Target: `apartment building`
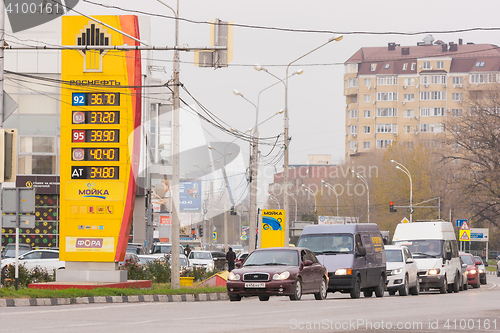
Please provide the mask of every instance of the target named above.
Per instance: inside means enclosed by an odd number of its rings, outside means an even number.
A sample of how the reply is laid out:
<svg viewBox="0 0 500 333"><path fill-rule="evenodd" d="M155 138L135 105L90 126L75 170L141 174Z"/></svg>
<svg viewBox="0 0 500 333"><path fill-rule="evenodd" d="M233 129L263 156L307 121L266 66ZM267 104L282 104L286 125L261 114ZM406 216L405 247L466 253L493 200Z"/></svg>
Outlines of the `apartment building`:
<svg viewBox="0 0 500 333"><path fill-rule="evenodd" d="M457 43L451 42L435 41L430 34L415 46L402 46L389 42L387 47L364 47L360 49L345 62L344 87L344 94L346 98L346 157L379 149L385 149L397 138L411 148L418 141L430 147L441 147L446 136L445 124L448 117L461 116L465 110L464 98L467 90L484 89L488 84L500 82L500 51L497 45L485 44L463 43L460 38Z"/></svg>

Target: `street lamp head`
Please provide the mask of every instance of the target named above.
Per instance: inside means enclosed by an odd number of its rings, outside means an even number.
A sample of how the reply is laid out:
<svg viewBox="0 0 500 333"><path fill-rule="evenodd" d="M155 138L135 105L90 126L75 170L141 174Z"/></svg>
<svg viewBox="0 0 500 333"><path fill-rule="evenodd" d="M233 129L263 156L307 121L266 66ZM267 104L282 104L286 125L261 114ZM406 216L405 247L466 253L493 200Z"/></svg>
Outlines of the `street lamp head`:
<svg viewBox="0 0 500 333"><path fill-rule="evenodd" d="M213 148L211 146L207 146L208 149L212 150Z"/></svg>
<svg viewBox="0 0 500 333"><path fill-rule="evenodd" d="M283 109L279 111L278 114L283 114L285 110Z"/></svg>
<svg viewBox="0 0 500 333"><path fill-rule="evenodd" d="M233 90L233 94L237 96L244 96L237 90Z"/></svg>
<svg viewBox="0 0 500 333"><path fill-rule="evenodd" d="M300 69L298 70L291 75L293 75L298 74L296 75L300 75L304 72L302 71L304 70Z"/></svg>
<svg viewBox="0 0 500 333"><path fill-rule="evenodd" d="M332 37L328 40L329 42L334 41L341 41L343 39L343 35L336 35Z"/></svg>
<svg viewBox="0 0 500 333"><path fill-rule="evenodd" d="M396 161L392 159L391 158L390 162L395 163L396 163Z"/></svg>

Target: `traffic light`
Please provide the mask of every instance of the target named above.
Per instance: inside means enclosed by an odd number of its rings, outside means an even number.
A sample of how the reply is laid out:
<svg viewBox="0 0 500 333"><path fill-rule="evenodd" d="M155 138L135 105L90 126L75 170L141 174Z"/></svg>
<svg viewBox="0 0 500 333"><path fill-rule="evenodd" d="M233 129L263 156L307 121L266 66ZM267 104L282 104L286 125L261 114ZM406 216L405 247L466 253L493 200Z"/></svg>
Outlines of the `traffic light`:
<svg viewBox="0 0 500 333"><path fill-rule="evenodd" d="M15 182L16 178L17 168L17 129L0 129L0 182Z"/></svg>
<svg viewBox="0 0 500 333"><path fill-rule="evenodd" d="M199 235L201 237L203 237L203 227L199 226L201 227L198 227Z"/></svg>
<svg viewBox="0 0 500 333"><path fill-rule="evenodd" d="M237 215L236 210L235 212L235 208L233 205L230 210L230 215Z"/></svg>
<svg viewBox="0 0 500 333"><path fill-rule="evenodd" d="M390 210L391 214L393 212L397 212L397 209L394 209L394 205L393 201L390 201Z"/></svg>
<svg viewBox="0 0 500 333"><path fill-rule="evenodd" d="M194 240L196 237L195 228L191 228L191 235Z"/></svg>

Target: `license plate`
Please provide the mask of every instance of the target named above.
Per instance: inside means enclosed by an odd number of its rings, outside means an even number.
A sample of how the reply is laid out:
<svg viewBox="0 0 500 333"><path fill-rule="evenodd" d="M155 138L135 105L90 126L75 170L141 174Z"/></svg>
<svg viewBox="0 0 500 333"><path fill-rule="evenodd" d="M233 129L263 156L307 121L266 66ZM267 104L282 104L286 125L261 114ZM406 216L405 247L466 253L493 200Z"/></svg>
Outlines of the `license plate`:
<svg viewBox="0 0 500 333"><path fill-rule="evenodd" d="M422 282L423 281L421 277L419 280L419 282Z"/></svg>
<svg viewBox="0 0 500 333"><path fill-rule="evenodd" d="M265 288L265 283L245 283L245 288Z"/></svg>

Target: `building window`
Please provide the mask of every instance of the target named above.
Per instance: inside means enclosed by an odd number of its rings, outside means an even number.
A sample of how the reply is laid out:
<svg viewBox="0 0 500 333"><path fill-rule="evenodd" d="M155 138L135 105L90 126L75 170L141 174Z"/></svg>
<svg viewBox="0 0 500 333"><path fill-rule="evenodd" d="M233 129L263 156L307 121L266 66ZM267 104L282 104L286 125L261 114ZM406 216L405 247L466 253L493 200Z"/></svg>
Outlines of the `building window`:
<svg viewBox="0 0 500 333"><path fill-rule="evenodd" d="M358 87L356 86L358 86L358 79L356 78L351 78L346 80L346 88Z"/></svg>
<svg viewBox="0 0 500 333"><path fill-rule="evenodd" d="M351 140L348 142L348 146L349 150L356 150L357 148L357 141L353 140Z"/></svg>
<svg viewBox="0 0 500 333"><path fill-rule="evenodd" d="M420 92L420 100L443 100L444 95L443 92L439 91L435 91L425 92L421 91L423 92Z"/></svg>
<svg viewBox="0 0 500 333"><path fill-rule="evenodd" d="M377 117L397 117L397 108L378 108L377 107L376 112Z"/></svg>
<svg viewBox="0 0 500 333"><path fill-rule="evenodd" d="M432 69L429 61L424 61L423 64L423 69L428 69L426 70Z"/></svg>
<svg viewBox="0 0 500 333"><path fill-rule="evenodd" d="M397 133L397 125L393 124L377 124L376 127L376 133Z"/></svg>
<svg viewBox="0 0 500 333"><path fill-rule="evenodd" d="M415 70L416 66L416 63L412 63L411 66L411 70Z"/></svg>
<svg viewBox="0 0 500 333"><path fill-rule="evenodd" d="M443 69L444 67L444 61L437 61L437 69Z"/></svg>
<svg viewBox="0 0 500 333"><path fill-rule="evenodd" d="M363 142L363 149L367 150L370 149L370 142Z"/></svg>
<svg viewBox="0 0 500 333"><path fill-rule="evenodd" d="M387 69L391 68L390 67L390 63L386 63L384 68Z"/></svg>
<svg viewBox="0 0 500 333"><path fill-rule="evenodd" d="M462 101L463 97L463 93L452 93L452 101Z"/></svg>
<svg viewBox="0 0 500 333"><path fill-rule="evenodd" d="M18 161L18 173L21 174L45 175L49 174L53 175L58 174L57 152L56 139L55 137L36 137L20 136L20 143Z"/></svg>
<svg viewBox="0 0 500 333"><path fill-rule="evenodd" d="M356 103L357 102L357 98L356 97L352 97L351 100L352 103Z"/></svg>
<svg viewBox="0 0 500 333"><path fill-rule="evenodd" d="M356 63L354 64L348 64L346 67L348 73L357 73L358 71L358 64Z"/></svg>
<svg viewBox="0 0 500 333"><path fill-rule="evenodd" d="M424 85L430 84L429 83L429 75L421 75L420 79L420 83Z"/></svg>
<svg viewBox="0 0 500 333"><path fill-rule="evenodd" d="M376 71L377 64L376 63L372 63L371 65L370 63L370 71Z"/></svg>
<svg viewBox="0 0 500 333"><path fill-rule="evenodd" d="M370 102L371 100L371 95L367 94L365 94L364 97L364 102Z"/></svg>
<svg viewBox="0 0 500 333"><path fill-rule="evenodd" d="M444 132L445 129L444 124L440 123L430 123L428 124L420 124L420 132L425 133L440 133Z"/></svg>
<svg viewBox="0 0 500 333"><path fill-rule="evenodd" d="M403 81L403 85L406 86L414 86L415 82L415 79L413 78L404 78Z"/></svg>
<svg viewBox="0 0 500 333"><path fill-rule="evenodd" d="M371 79L367 78L369 79L365 78L364 81L364 86L366 86L370 87L371 85Z"/></svg>
<svg viewBox="0 0 500 333"><path fill-rule="evenodd" d="M406 144L407 148L412 149L414 146L414 142L412 141L407 141Z"/></svg>
<svg viewBox="0 0 500 333"><path fill-rule="evenodd" d="M363 126L363 133L366 134L370 134L371 127L369 126Z"/></svg>
<svg viewBox="0 0 500 333"><path fill-rule="evenodd" d="M405 134L409 134L412 133L412 126L403 126L404 132Z"/></svg>
<svg viewBox="0 0 500 333"><path fill-rule="evenodd" d="M377 101L397 101L397 93L395 92L378 92L377 95Z"/></svg>
<svg viewBox="0 0 500 333"><path fill-rule="evenodd" d="M445 110L444 108L435 107L433 108L420 108L420 116L444 116Z"/></svg>
<svg viewBox="0 0 500 333"><path fill-rule="evenodd" d="M384 149L388 147L392 144L393 140L377 140L376 143L376 148L379 149Z"/></svg>
<svg viewBox="0 0 500 333"><path fill-rule="evenodd" d="M364 110L363 114L364 118L370 118L371 116L371 111L369 110Z"/></svg>
<svg viewBox="0 0 500 333"><path fill-rule="evenodd" d="M406 102L410 102L414 101L414 94L404 94L404 101Z"/></svg>
<svg viewBox="0 0 500 333"><path fill-rule="evenodd" d="M408 63L404 63L403 66L402 70L407 70Z"/></svg>
<svg viewBox="0 0 500 333"><path fill-rule="evenodd" d="M462 115L462 109L452 109L451 111L451 115L454 117L461 117Z"/></svg>
<svg viewBox="0 0 500 333"><path fill-rule="evenodd" d="M390 75L388 76L378 76L377 79L377 85L397 85L397 76Z"/></svg>
<svg viewBox="0 0 500 333"><path fill-rule="evenodd" d="M480 62L476 62L476 67L484 67L485 66L485 62L483 61L478 61Z"/></svg>
<svg viewBox="0 0 500 333"><path fill-rule="evenodd" d="M357 134L357 130L358 126L356 125L349 125L348 128L348 133L351 134Z"/></svg>
<svg viewBox="0 0 500 333"><path fill-rule="evenodd" d="M353 118L357 118L358 116L358 110L354 110L356 109L352 110L349 110L348 113L348 118L352 119Z"/></svg>
<svg viewBox="0 0 500 333"><path fill-rule="evenodd" d="M458 85L462 86L463 82L463 77L452 77L452 84L454 85Z"/></svg>
<svg viewBox="0 0 500 333"><path fill-rule="evenodd" d="M432 75L431 78L431 83L434 84L445 84L446 82L446 76L444 75Z"/></svg>
<svg viewBox="0 0 500 333"><path fill-rule="evenodd" d="M411 118L414 117L414 110L412 109L408 109L403 111L403 117L407 118Z"/></svg>

